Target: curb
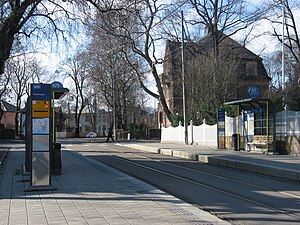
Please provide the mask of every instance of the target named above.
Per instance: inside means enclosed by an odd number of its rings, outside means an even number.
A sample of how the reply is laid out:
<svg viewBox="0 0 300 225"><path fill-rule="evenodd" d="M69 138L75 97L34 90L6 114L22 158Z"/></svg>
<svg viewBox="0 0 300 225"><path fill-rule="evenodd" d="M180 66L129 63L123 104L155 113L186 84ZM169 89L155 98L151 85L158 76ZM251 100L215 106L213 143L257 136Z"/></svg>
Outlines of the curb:
<svg viewBox="0 0 300 225"><path fill-rule="evenodd" d="M300 172L295 170L289 169L284 169L272 166L266 166L261 164L253 163L249 163L242 161L231 159L226 158L218 156L210 156L198 154L190 153L182 151L178 151L167 148L163 148L146 146L138 144L117 144L117 145L129 148L155 153L183 158L210 164L236 169L245 171L252 172L259 174L296 181L300 181Z"/></svg>

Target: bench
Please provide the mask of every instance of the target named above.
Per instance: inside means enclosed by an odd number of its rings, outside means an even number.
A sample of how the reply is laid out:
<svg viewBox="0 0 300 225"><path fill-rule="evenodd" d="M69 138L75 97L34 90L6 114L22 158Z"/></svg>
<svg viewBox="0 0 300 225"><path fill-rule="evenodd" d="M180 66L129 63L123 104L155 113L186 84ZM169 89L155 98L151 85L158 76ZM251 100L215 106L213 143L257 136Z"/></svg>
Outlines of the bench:
<svg viewBox="0 0 300 225"><path fill-rule="evenodd" d="M253 135L253 140L252 142L248 142L247 145L249 146L249 150L265 149L272 147L273 141L273 136L261 135L255 135L254 137ZM252 149L251 146L255 147Z"/></svg>

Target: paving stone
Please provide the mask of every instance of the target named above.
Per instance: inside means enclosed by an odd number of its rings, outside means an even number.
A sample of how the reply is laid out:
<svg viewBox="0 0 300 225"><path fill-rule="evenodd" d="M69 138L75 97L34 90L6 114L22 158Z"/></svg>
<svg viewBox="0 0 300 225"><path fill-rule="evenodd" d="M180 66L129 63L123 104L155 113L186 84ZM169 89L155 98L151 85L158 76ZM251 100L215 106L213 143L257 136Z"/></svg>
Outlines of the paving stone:
<svg viewBox="0 0 300 225"><path fill-rule="evenodd" d="M195 224L194 221L201 221L196 224L206 224L202 217L203 211L176 198L156 189L150 185L144 183L126 175L105 165L86 158L75 153L68 151L63 151L63 173L59 176L52 176L52 185L58 190L47 191L23 192L29 183L20 181L29 179L20 173L24 159L24 152L11 150L0 188L0 225L36 224L59 225L106 224L140 224ZM215 221L210 218L207 218L210 222ZM212 216L217 222L221 221Z"/></svg>

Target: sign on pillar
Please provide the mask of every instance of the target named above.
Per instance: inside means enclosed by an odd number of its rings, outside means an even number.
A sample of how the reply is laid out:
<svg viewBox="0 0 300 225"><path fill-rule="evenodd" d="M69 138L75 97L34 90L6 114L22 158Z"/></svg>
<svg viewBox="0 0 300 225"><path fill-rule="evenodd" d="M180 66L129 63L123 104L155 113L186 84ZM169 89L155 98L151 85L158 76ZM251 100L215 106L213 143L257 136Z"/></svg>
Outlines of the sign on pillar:
<svg viewBox="0 0 300 225"><path fill-rule="evenodd" d="M51 84L31 84L31 132L31 141L32 145L31 158L31 187L49 187L51 184L51 151L52 147L51 140L51 115L50 111L51 107Z"/></svg>

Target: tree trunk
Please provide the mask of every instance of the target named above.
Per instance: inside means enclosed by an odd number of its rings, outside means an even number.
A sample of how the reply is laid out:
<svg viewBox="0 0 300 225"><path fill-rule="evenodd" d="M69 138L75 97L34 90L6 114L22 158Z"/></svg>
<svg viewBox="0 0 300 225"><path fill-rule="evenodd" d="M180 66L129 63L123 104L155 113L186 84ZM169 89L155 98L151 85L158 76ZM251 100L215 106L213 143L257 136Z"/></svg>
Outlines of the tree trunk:
<svg viewBox="0 0 300 225"><path fill-rule="evenodd" d="M76 121L76 125L75 136L77 138L79 138L80 131L79 122Z"/></svg>
<svg viewBox="0 0 300 225"><path fill-rule="evenodd" d="M20 113L16 112L15 117L15 136L19 136L19 114Z"/></svg>
<svg viewBox="0 0 300 225"><path fill-rule="evenodd" d="M168 106L166 102L164 94L163 89L161 85L161 80L160 82L159 76L157 72L156 67L153 66L153 68L152 72L156 82L159 95L159 99L158 99L163 110L166 115L167 119L169 120L172 125L173 123L173 117L171 111L170 111Z"/></svg>
<svg viewBox="0 0 300 225"><path fill-rule="evenodd" d="M2 107L2 101L0 99L0 121L1 121L4 113Z"/></svg>
<svg viewBox="0 0 300 225"><path fill-rule="evenodd" d="M3 25L0 30L0 74L4 73L4 69L5 61L9 58L11 49L12 49L13 44L15 35L21 29L20 22L22 19L25 12L29 6L33 4L33 0L28 0L23 2L20 6L16 6L10 14L10 18L9 16L4 22ZM22 21L23 23L21 24L25 24L26 21ZM35 3L36 6L39 3ZM28 16L26 20L29 18Z"/></svg>

